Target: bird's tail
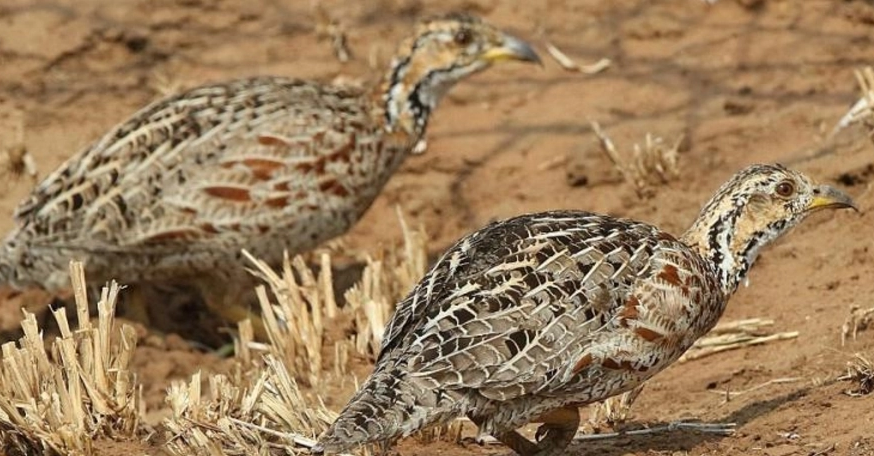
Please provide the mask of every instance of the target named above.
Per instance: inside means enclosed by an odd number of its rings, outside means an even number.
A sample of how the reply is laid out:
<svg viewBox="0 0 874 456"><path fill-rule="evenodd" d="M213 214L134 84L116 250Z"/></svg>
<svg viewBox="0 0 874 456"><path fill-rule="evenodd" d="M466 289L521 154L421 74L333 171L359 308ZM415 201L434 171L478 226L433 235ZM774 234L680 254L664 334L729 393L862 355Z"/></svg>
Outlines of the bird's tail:
<svg viewBox="0 0 874 456"><path fill-rule="evenodd" d="M36 286L44 288L51 283L46 279L48 272L53 270L53 263L41 257L26 243L22 243L19 239L19 233L16 229L0 242L0 285L6 285L18 289ZM60 270L65 272L65 268Z"/></svg>
<svg viewBox="0 0 874 456"><path fill-rule="evenodd" d="M377 366L376 370L353 397L330 427L321 437L317 445L311 450L315 453L337 453L349 451L363 444L386 441L407 436L425 427L450 421L460 414L460 405L455 399L439 391L425 386L398 367L397 363L390 362L381 366Z"/></svg>
<svg viewBox="0 0 874 456"><path fill-rule="evenodd" d="M0 244L0 284L14 285L17 281L15 264L18 262L19 255L14 243L8 242L8 240Z"/></svg>

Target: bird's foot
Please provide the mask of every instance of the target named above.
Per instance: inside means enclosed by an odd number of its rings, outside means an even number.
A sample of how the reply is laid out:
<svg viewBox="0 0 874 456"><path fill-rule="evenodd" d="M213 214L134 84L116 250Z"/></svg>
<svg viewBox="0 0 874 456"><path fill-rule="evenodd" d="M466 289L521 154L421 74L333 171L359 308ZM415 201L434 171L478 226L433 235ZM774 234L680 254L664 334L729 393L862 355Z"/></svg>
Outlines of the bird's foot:
<svg viewBox="0 0 874 456"><path fill-rule="evenodd" d="M530 456L549 456L563 454L565 449L573 440L577 432L577 425L570 423L553 424L549 423L541 425L537 430L535 434L536 446L536 451Z"/></svg>

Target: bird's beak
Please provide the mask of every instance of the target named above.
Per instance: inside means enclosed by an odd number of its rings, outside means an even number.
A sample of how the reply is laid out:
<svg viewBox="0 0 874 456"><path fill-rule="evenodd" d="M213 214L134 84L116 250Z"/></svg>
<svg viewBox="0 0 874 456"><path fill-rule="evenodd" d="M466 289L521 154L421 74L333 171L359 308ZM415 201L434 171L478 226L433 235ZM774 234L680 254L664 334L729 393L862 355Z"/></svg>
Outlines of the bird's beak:
<svg viewBox="0 0 874 456"><path fill-rule="evenodd" d="M501 43L484 52L481 58L490 63L494 63L509 60L514 60L535 63L542 66L542 61L531 45L524 41L508 34L503 34L501 38Z"/></svg>
<svg viewBox="0 0 874 456"><path fill-rule="evenodd" d="M821 185L814 190L814 197L811 201L808 207L808 211L814 211L829 208L834 209L847 208L851 208L858 212L860 211L851 197L845 193L833 187L825 185Z"/></svg>

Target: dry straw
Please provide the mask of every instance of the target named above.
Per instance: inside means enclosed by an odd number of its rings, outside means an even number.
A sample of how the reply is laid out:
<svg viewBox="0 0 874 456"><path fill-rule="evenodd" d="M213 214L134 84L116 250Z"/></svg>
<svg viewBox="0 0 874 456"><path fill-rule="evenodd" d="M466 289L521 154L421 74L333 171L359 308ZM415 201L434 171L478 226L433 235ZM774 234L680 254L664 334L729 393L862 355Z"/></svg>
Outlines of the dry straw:
<svg viewBox="0 0 874 456"><path fill-rule="evenodd" d="M764 329L773 325L773 319L752 318L719 324L704 337L696 342L691 349L682 356L679 361L684 362L709 356L726 351L779 341L797 338L799 333L795 331L781 332L769 334Z"/></svg>
<svg viewBox="0 0 874 456"><path fill-rule="evenodd" d="M345 300L354 322L354 345L357 353L374 356L378 353L382 342L383 330L387 324L394 310L395 304L411 291L424 274L428 265L427 252L427 237L422 227L411 229L398 208L397 213L402 230L403 246L401 250L390 249L375 257L366 255L366 264L360 281L345 293Z"/></svg>
<svg viewBox="0 0 874 456"><path fill-rule="evenodd" d="M548 53L561 67L567 71L574 72L578 72L586 74L596 74L606 70L612 65L612 61L610 59L604 58L593 64L589 65L581 65L579 64L568 56L556 46L551 43L547 42L546 47Z"/></svg>
<svg viewBox="0 0 874 456"><path fill-rule="evenodd" d="M869 394L874 390L874 364L867 358L861 354L857 353L852 360L847 363L847 374L838 378L841 381L849 381L853 383L854 387L845 391L846 394L852 397L857 397Z"/></svg>
<svg viewBox="0 0 874 456"><path fill-rule="evenodd" d="M265 328L269 339L267 343L253 343L251 323L241 322L236 356L245 373L232 379L225 376L210 376L208 394L201 392L201 375L196 375L187 383L176 383L169 389L167 400L174 414L164 422L168 439L166 449L173 455L245 455L306 454L317 438L334 419L335 413L325 407L318 395L329 384L345 373L350 349L368 355L375 354L381 342L382 331L396 303L422 276L427 265L426 237L422 229L411 230L399 212L404 248L367 257L361 280L346 295L346 305L340 309L334 297L330 254L321 253L317 273L301 257L285 258L280 271L275 271L268 265L246 253L247 258L254 267L253 272L267 283L256 290L261 306ZM334 366L325 366L323 355L329 351L326 328L343 325L353 325L353 340L334 341ZM423 432L419 438L426 440L458 438L460 424ZM313 394L306 397L301 393L298 382L308 385Z"/></svg>
<svg viewBox="0 0 874 456"><path fill-rule="evenodd" d="M29 152L26 146L25 139L25 135L24 114L19 110L14 110L11 116L11 127L13 134L4 136L9 137L13 137L12 143L0 147L6 153L0 153L0 174L5 175L10 174L14 177L28 176L31 180L35 182L38 176L38 172L35 159Z"/></svg>
<svg viewBox="0 0 874 456"><path fill-rule="evenodd" d="M601 148L626 181L633 185L639 197L648 197L654 195L654 187L665 184L679 176L679 150L683 141L682 135L670 145L660 137L647 133L643 146L635 143L631 157L623 157L616 148L613 142L601 128L597 122L590 121L591 126L599 141Z"/></svg>
<svg viewBox="0 0 874 456"><path fill-rule="evenodd" d="M129 369L136 342L135 330L127 325L115 326L114 314L120 286L113 282L103 289L98 304L98 319L96 327L90 321L82 264L74 261L70 267L79 327L72 331L63 308L53 313L60 329L60 336L50 343L48 352L34 315L25 310L22 325L24 335L18 343L8 342L2 346L0 370L0 441L6 454L50 454L83 455L92 453L93 440L101 438L118 439L136 439L142 404L142 391L135 376Z"/></svg>
<svg viewBox="0 0 874 456"><path fill-rule="evenodd" d="M853 124L860 123L864 125L868 130L870 138L874 141L874 68L870 67L855 71L856 78L862 92L862 96L846 114L839 121L832 134L834 134Z"/></svg>
<svg viewBox="0 0 874 456"><path fill-rule="evenodd" d="M853 306L851 309L850 314L842 325L841 338L841 345L845 346L848 339L856 340L859 331L868 329L874 321L874 307L867 309L863 309L858 306Z"/></svg>
<svg viewBox="0 0 874 456"><path fill-rule="evenodd" d="M236 342L238 373L232 377L221 375L209 376L207 393L201 391L202 376L198 372L187 382L176 382L169 388L166 400L172 411L172 416L164 421L167 440L165 448L170 454L182 456L259 455L308 454L316 439L335 418L335 414L324 406L319 398L309 399L301 391L297 379L302 379L317 388L321 365L321 336L324 331L323 319L328 313L336 312L329 286L319 285L330 279L330 261L323 256L321 265L326 266L318 279L297 257L293 260L285 259L281 276L265 265L249 256L270 286L278 303L271 304L263 285L256 290L262 306L269 343L254 343L251 321L240 322L239 338ZM302 278L296 278L294 271L300 272ZM255 352L264 353L256 359Z"/></svg>
<svg viewBox="0 0 874 456"><path fill-rule="evenodd" d="M317 276L299 255L292 260L286 255L280 273L275 272L265 263L244 252L245 257L256 267L252 272L266 282L273 296L268 296L267 288L260 286L256 289L261 308L263 321L270 339L269 351L283 360L297 379L311 385L318 384L323 368L322 356L326 321L336 319L338 312L333 290L330 255L321 254L320 271Z"/></svg>
<svg viewBox="0 0 874 456"><path fill-rule="evenodd" d="M196 373L188 383L175 383L168 391L167 399L173 415L164 422L168 438L164 448L171 454L180 456L199 455L288 455L308 454L317 437L333 420L336 415L319 402L312 404L305 399L291 373L275 355L267 354L261 369L256 375L234 380L222 375L214 375L209 378L208 396L201 393L201 375Z"/></svg>

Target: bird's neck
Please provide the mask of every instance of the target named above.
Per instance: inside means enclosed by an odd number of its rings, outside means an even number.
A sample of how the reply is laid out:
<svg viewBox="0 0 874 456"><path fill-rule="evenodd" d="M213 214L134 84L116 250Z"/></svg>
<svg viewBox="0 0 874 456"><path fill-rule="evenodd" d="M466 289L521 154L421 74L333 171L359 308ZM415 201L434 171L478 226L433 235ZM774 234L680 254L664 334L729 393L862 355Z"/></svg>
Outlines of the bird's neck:
<svg viewBox="0 0 874 456"><path fill-rule="evenodd" d="M373 98L377 108L384 119L386 132L397 134L403 134L416 141L424 136L430 116L445 93L457 82L449 73L435 70L429 67L422 57L415 54L409 55L402 54L394 58L390 68L376 88Z"/></svg>
<svg viewBox="0 0 874 456"><path fill-rule="evenodd" d="M711 201L703 210L691 227L683 234L682 241L694 249L706 260L710 263L717 275L723 293L727 296L731 295L745 278L756 259L761 248L773 241L777 236L778 230L755 231L749 227L756 226L748 221L755 215L743 201Z"/></svg>

